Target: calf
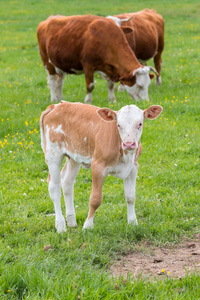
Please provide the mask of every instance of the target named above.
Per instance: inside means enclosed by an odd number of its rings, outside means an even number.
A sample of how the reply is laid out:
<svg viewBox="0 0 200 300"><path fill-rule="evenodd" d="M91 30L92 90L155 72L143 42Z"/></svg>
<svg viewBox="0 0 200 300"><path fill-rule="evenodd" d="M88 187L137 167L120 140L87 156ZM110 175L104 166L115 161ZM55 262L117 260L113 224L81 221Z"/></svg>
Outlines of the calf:
<svg viewBox="0 0 200 300"><path fill-rule="evenodd" d="M92 102L92 98L91 94L94 88L94 81L93 77L95 72L99 72L108 82L109 95L109 99L115 101L114 88L113 82L122 82L129 94L135 99L148 99L148 87L154 75L149 74L150 70L157 72L153 67L144 67L140 64L128 43L123 32L132 31L130 27L123 27L123 31L117 26L113 20L103 17L88 15L82 16L52 16L38 25L37 32L38 41L41 58L48 74L48 82L51 94L51 102L64 99L62 93L65 73L72 74L80 74L84 73L86 82L87 94L85 98L85 102Z"/></svg>
<svg viewBox="0 0 200 300"><path fill-rule="evenodd" d="M104 179L109 173L124 180L124 184L125 196L127 204L127 214L128 223L138 224L135 212L135 192L136 178L138 170L138 159L142 150L140 140L145 119L155 119L161 112L163 107L155 105L151 106L144 111L133 105L124 106L118 112L105 108L99 108L91 105L79 103L73 103L61 101L61 103L49 106L42 114L40 119L41 137L41 143L49 170L48 183L50 196L53 201L55 210L55 225L58 232L66 231L65 220L62 213L60 201L62 188L65 200L67 225L71 227L77 226L73 201L73 192L74 182L81 166L88 169L91 165L92 173L92 189L89 204L89 213L83 228L88 228L93 227L93 221L94 213L103 200L102 189ZM61 172L60 171L62 161L66 156L66 162Z"/></svg>

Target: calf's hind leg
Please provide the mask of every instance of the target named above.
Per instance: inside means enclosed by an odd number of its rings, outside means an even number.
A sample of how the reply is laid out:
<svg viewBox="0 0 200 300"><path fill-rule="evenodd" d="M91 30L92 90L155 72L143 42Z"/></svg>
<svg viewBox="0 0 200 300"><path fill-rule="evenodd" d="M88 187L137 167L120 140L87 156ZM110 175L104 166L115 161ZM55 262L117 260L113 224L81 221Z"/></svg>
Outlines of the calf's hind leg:
<svg viewBox="0 0 200 300"><path fill-rule="evenodd" d="M66 162L61 172L61 183L65 201L66 211L66 215L67 225L70 227L75 227L77 226L75 213L74 206L74 201L73 197L74 191L74 185L75 179L78 174L80 168L80 164L71 159L66 158Z"/></svg>
<svg viewBox="0 0 200 300"><path fill-rule="evenodd" d="M55 211L55 226L58 232L59 233L65 231L66 231L65 219L64 219L61 208L61 201L60 203L61 195L61 185L60 174L60 170L62 159L61 159L58 161L54 161L51 159L50 158L50 163L48 163L49 171L48 181L48 185L50 196L53 202Z"/></svg>

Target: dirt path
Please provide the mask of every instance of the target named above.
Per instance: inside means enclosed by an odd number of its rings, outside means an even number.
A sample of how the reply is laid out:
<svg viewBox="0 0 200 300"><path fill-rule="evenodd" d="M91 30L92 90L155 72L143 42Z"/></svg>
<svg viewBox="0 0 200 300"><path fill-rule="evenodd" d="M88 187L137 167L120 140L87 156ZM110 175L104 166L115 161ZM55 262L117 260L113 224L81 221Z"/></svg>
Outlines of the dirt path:
<svg viewBox="0 0 200 300"><path fill-rule="evenodd" d="M190 240L184 240L179 244L172 246L156 248L157 247L147 244L141 245L137 251L126 256L122 256L119 261L118 261L111 266L111 271L114 276L124 275L124 277L127 277L127 273L130 273L136 277L142 275L142 277L148 277L152 278L157 277L163 277L167 276L180 278L186 276L187 273L198 272L200 271L200 234L197 234L194 239Z"/></svg>

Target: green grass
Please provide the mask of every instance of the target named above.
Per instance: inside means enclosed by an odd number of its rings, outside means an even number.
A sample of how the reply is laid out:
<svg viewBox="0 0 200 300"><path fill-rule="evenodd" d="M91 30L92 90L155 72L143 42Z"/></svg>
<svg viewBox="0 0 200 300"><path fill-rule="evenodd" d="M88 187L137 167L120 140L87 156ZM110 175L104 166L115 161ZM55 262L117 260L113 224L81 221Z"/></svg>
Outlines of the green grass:
<svg viewBox="0 0 200 300"><path fill-rule="evenodd" d="M149 240L157 246L166 242L177 243L184 236L190 237L199 232L199 209L200 189L199 185L200 163L200 132L199 128L200 104L199 86L200 78L199 43L200 39L199 26L200 5L198 0L186 1L118 1L56 1L23 1L12 1L1 1L0 22L1 29L0 60L0 178L0 299L163 299L200 299L200 276L192 274L181 280L166 279L161 281L157 279L150 281L146 278L135 279L130 276L126 281L121 277L117 279L111 277L108 266L121 255L133 250L139 241ZM140 101L136 104L142 109L152 104L163 105L163 113L158 119L151 121L147 120L142 137L143 152L139 160L140 165L136 190L136 211L139 223L139 227L127 226L125 201L122 181L109 175L106 179L103 188L104 200L96 214L94 230L88 231L81 231L88 212L88 205L91 188L91 172L81 169L75 185L75 199L78 227L74 229L69 228L65 234L58 234L54 226L53 205L49 196L46 180L48 172L40 144L39 125L40 113L50 104L50 94L47 86L46 75L39 55L36 36L37 24L52 14L83 14L110 15L125 12L137 11L147 7L156 9L165 18L165 49L163 54L162 75L162 85L157 87L152 83L149 89L150 101ZM125 93L117 93L117 105L108 104L106 82L95 75L96 85L93 95L93 105L110 107L116 110L127 104L136 103ZM83 102L85 95L85 82L83 76L67 76L64 87L64 100ZM43 250L45 245L51 245L52 249L47 252Z"/></svg>

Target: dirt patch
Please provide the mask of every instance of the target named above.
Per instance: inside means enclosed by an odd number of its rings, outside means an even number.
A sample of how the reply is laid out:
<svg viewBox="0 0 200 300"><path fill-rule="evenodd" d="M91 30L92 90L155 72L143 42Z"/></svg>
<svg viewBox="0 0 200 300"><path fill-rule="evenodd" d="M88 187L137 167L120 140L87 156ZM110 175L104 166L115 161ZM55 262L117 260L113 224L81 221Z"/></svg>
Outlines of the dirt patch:
<svg viewBox="0 0 200 300"><path fill-rule="evenodd" d="M128 273L132 274L135 278L140 276L153 278L156 277L163 278L167 276L174 278L179 278L184 277L188 274L195 273L200 271L200 234L197 234L194 239L190 240L184 240L179 244L171 246L156 247L147 243L140 245L137 251L126 256L121 256L119 260L110 267L111 271L114 276L118 276L122 275L126 278Z"/></svg>

